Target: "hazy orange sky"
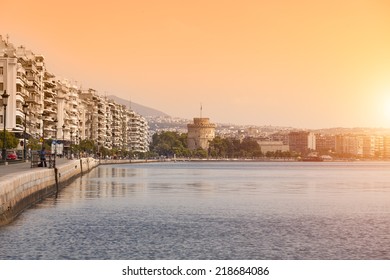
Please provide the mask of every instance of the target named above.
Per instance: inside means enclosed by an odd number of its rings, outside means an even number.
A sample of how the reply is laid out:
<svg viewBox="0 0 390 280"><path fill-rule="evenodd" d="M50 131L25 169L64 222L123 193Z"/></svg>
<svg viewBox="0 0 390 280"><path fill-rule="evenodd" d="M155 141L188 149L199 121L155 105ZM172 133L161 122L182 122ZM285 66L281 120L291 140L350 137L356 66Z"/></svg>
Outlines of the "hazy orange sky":
<svg viewBox="0 0 390 280"><path fill-rule="evenodd" d="M344 1L340 0L240 1L207 1L143 0L79 1L2 0L0 6L0 34L10 36L10 41L16 46L23 45L37 53L45 56L48 70L59 76L78 81L85 88L94 88L102 94L115 95L165 112L174 117L190 118L199 116L199 106L203 103L203 116L210 117L211 121L221 123L292 126L300 128L353 127L359 126L390 127L390 1L362 0Z"/></svg>

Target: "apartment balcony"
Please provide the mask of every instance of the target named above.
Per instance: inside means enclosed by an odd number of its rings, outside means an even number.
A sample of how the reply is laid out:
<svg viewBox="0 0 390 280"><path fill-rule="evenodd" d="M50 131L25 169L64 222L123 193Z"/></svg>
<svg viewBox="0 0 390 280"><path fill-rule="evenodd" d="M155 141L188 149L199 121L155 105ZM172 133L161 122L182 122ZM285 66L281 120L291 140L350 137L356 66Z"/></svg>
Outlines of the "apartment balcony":
<svg viewBox="0 0 390 280"><path fill-rule="evenodd" d="M72 108L71 107L69 111L72 113L76 113L77 114L78 113L78 109L73 107Z"/></svg>
<svg viewBox="0 0 390 280"><path fill-rule="evenodd" d="M39 85L40 81L38 76L30 73L29 72L26 76L26 77L28 81L36 84Z"/></svg>
<svg viewBox="0 0 390 280"><path fill-rule="evenodd" d="M16 102L19 103L17 102L24 103L25 101L25 99L20 95L22 94L18 93L16 95Z"/></svg>
<svg viewBox="0 0 390 280"><path fill-rule="evenodd" d="M72 113L68 115L69 117L72 121L76 121L78 124L78 116L74 114L72 114Z"/></svg>
<svg viewBox="0 0 390 280"><path fill-rule="evenodd" d="M44 62L42 61L36 61L36 66L38 70L38 68L42 69L44 66Z"/></svg>
<svg viewBox="0 0 390 280"><path fill-rule="evenodd" d="M78 95L77 88L71 87L73 88L70 88L69 92L69 96L74 97L78 97Z"/></svg>
<svg viewBox="0 0 390 280"><path fill-rule="evenodd" d="M52 129L46 129L45 127L44 132L44 136L45 134L44 138L47 139L54 139L55 137L55 131L50 130Z"/></svg>
<svg viewBox="0 0 390 280"><path fill-rule="evenodd" d="M36 63L33 61L28 61L24 68L27 70L29 70L34 73L37 73L38 71L36 67Z"/></svg>
<svg viewBox="0 0 390 280"><path fill-rule="evenodd" d="M61 83L57 83L56 86L57 90L63 92L61 93L65 93L69 92L69 90L67 86Z"/></svg>
<svg viewBox="0 0 390 280"><path fill-rule="evenodd" d="M48 134L46 133L52 133L54 137L55 133L56 130L54 126L46 125L44 128L46 135Z"/></svg>
<svg viewBox="0 0 390 280"><path fill-rule="evenodd" d="M12 130L17 131L21 132L24 131L24 125L20 124L16 124L15 128Z"/></svg>
<svg viewBox="0 0 390 280"><path fill-rule="evenodd" d="M97 130L95 131L97 131L99 127L97 124L98 123L93 123L91 126L93 131Z"/></svg>
<svg viewBox="0 0 390 280"><path fill-rule="evenodd" d="M28 116L28 123L32 123L30 124L34 123L35 124L39 122L41 120L36 117L31 115L31 114L29 115Z"/></svg>
<svg viewBox="0 0 390 280"><path fill-rule="evenodd" d="M53 89L56 87L56 83L55 80L45 80L43 81L45 86L45 87Z"/></svg>
<svg viewBox="0 0 390 280"><path fill-rule="evenodd" d="M25 116L21 109L17 109L15 115L16 118L18 118L18 117L23 120L24 120L24 116Z"/></svg>
<svg viewBox="0 0 390 280"><path fill-rule="evenodd" d="M92 105L93 107L89 109L91 110L90 111L93 115L97 115L98 113L98 109L95 107L94 106L94 105Z"/></svg>
<svg viewBox="0 0 390 280"><path fill-rule="evenodd" d="M45 122L50 123L54 122L55 118L51 116L43 116L42 120Z"/></svg>
<svg viewBox="0 0 390 280"><path fill-rule="evenodd" d="M39 88L35 85L30 84L26 86L26 88L29 92L33 94L35 93L39 93Z"/></svg>
<svg viewBox="0 0 390 280"><path fill-rule="evenodd" d="M24 87L27 83L26 77L24 76L18 76L16 79L16 84L21 86Z"/></svg>
<svg viewBox="0 0 390 280"><path fill-rule="evenodd" d="M47 115L50 114L56 114L56 111L51 108L46 108L43 110L43 114Z"/></svg>
<svg viewBox="0 0 390 280"><path fill-rule="evenodd" d="M53 98L45 98L44 101L45 107L48 106L52 106L57 105L57 104Z"/></svg>
<svg viewBox="0 0 390 280"><path fill-rule="evenodd" d="M48 117L54 118L53 119L53 120L57 119L57 113L43 113L43 116Z"/></svg>
<svg viewBox="0 0 390 280"><path fill-rule="evenodd" d="M55 91L54 90L50 88L44 87L43 91L44 91L45 96L51 97L55 97L57 95Z"/></svg>
<svg viewBox="0 0 390 280"><path fill-rule="evenodd" d="M19 89L17 87L17 92L15 93L21 96L27 101L29 101L25 99L28 99L29 95L29 92L23 87Z"/></svg>

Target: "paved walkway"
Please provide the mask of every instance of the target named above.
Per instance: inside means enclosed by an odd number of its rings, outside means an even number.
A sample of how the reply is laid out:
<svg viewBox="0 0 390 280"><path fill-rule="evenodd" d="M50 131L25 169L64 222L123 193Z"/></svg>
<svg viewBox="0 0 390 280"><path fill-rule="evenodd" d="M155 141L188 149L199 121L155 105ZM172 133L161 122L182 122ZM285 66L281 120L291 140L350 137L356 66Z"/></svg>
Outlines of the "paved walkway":
<svg viewBox="0 0 390 280"><path fill-rule="evenodd" d="M31 162L25 162L20 161L16 162L10 163L7 165L0 164L0 181L2 176L8 175L14 173L20 173L35 170L41 170L45 169L41 167L37 167L31 168ZM103 160L102 159L101 164L124 164L135 163L154 162L158 160L131 160L125 159L127 160ZM65 164L71 161L71 160L69 160L65 158L56 158L56 165L59 166L63 164ZM77 160L77 158L76 158L72 160L72 161ZM46 163L49 165L49 162Z"/></svg>
<svg viewBox="0 0 390 280"><path fill-rule="evenodd" d="M34 170L40 170L44 168L40 167L37 167L31 168L31 163L29 162L20 162L18 163L13 163L6 165L0 165L0 177L14 173L19 173ZM56 164L59 165L69 162L69 160L65 158L57 158L56 160Z"/></svg>

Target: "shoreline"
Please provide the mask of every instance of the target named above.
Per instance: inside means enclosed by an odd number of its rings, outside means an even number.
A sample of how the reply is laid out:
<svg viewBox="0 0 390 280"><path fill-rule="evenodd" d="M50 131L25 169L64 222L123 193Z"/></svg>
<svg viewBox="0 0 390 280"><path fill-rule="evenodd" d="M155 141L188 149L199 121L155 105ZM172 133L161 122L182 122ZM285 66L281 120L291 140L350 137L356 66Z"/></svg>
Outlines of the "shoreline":
<svg viewBox="0 0 390 280"><path fill-rule="evenodd" d="M25 163L23 166L11 165L6 165L0 175L0 226L8 224L13 221L25 210L46 198L52 195L58 194L59 191L80 176L89 172L100 165L155 162L158 160L145 160L97 159L89 157L79 159L69 160L65 160L57 164L57 168L41 168L39 167L31 168L29 163Z"/></svg>
<svg viewBox="0 0 390 280"><path fill-rule="evenodd" d="M23 168L10 171L6 174L1 175L0 188L0 226L8 224L13 221L25 210L51 195L57 194L59 190L63 188L80 176L89 172L100 165L143 163L168 162L287 162L304 162L291 159L211 159L189 158L150 159L136 160L109 159L80 158L82 159L67 160L57 165L57 168ZM330 162L350 162L351 160L334 160L330 161L322 161L323 163ZM367 162L364 160L352 160L353 162ZM384 162L382 159L375 162Z"/></svg>
<svg viewBox="0 0 390 280"><path fill-rule="evenodd" d="M19 214L28 208L39 202L50 195L57 194L60 189L64 187L78 177L90 171L99 165L99 161L92 158L81 158L83 159L71 160L61 164L54 168L31 168L31 170L20 172L10 172L10 174L2 176L0 184L0 226L8 224L15 220Z"/></svg>

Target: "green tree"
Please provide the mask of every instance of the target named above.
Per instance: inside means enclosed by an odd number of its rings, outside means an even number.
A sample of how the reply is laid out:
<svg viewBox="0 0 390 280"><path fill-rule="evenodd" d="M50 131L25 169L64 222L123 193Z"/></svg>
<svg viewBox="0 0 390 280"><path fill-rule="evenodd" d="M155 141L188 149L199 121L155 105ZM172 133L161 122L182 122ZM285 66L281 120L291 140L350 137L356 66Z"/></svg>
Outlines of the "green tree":
<svg viewBox="0 0 390 280"><path fill-rule="evenodd" d="M6 149L12 149L16 148L19 142L19 141L15 136L14 134L7 131L6 131L5 135L6 139ZM4 130L0 132L0 145L1 149L3 148L4 132Z"/></svg>
<svg viewBox="0 0 390 280"><path fill-rule="evenodd" d="M274 158L275 156L275 152L271 151L267 151L265 155L267 158Z"/></svg>
<svg viewBox="0 0 390 280"><path fill-rule="evenodd" d="M227 157L231 158L240 157L259 157L264 156L259 145L255 139L248 137L241 141L237 139L231 138L224 138L217 136L210 142L210 146L209 150L210 152L210 156L215 157Z"/></svg>
<svg viewBox="0 0 390 280"><path fill-rule="evenodd" d="M100 153L102 158L104 158L108 155L110 155L110 150L103 146L101 146L99 147L99 151Z"/></svg>
<svg viewBox="0 0 390 280"><path fill-rule="evenodd" d="M79 147L81 151L90 152L94 152L95 148L94 141L89 139L84 139L83 141L82 139L79 145L81 147Z"/></svg>
<svg viewBox="0 0 390 280"><path fill-rule="evenodd" d="M224 157L228 156L229 148L229 142L231 142L227 139L221 138L220 136L216 136L211 142L210 140L209 146L210 156L213 157Z"/></svg>
<svg viewBox="0 0 390 280"><path fill-rule="evenodd" d="M283 151L282 153L282 157L285 158L291 158L292 155L291 155L290 151Z"/></svg>
<svg viewBox="0 0 390 280"><path fill-rule="evenodd" d="M262 155L260 146L256 140L250 137L247 137L243 139L243 140L240 144L240 155L244 157L253 157L258 156L258 157Z"/></svg>
<svg viewBox="0 0 390 280"><path fill-rule="evenodd" d="M152 142L150 146L150 151L159 155L168 156L166 157L171 157L175 155L179 157L188 155L189 152L187 146L187 134L178 134L177 132L165 131L166 132L155 133L152 137Z"/></svg>
<svg viewBox="0 0 390 280"><path fill-rule="evenodd" d="M201 148L197 148L199 149L194 150L192 153L193 156L197 158L207 158L208 154L207 151Z"/></svg>
<svg viewBox="0 0 390 280"><path fill-rule="evenodd" d="M27 148L31 149L32 150L40 150L42 146L42 145L39 141L38 139L33 138L29 138L28 141Z"/></svg>

